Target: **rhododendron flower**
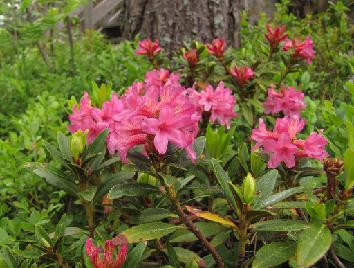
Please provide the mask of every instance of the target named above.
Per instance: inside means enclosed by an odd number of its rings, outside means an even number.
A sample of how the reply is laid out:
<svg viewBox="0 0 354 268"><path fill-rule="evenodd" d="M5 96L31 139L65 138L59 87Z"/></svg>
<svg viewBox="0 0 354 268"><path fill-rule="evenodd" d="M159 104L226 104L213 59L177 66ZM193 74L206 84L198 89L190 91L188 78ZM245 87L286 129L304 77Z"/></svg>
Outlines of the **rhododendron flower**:
<svg viewBox="0 0 354 268"><path fill-rule="evenodd" d="M235 79L239 85L241 87L245 86L249 81L250 79L254 77L254 73L252 69L250 67L246 66L241 66L243 67L234 67L230 69L230 72L231 74Z"/></svg>
<svg viewBox="0 0 354 268"><path fill-rule="evenodd" d="M316 133L311 133L309 137L305 140L296 139L297 134L304 128L305 121L297 117L293 118L285 117L276 120L275 126L273 131L268 131L262 119L259 119L259 125L258 129L253 129L251 138L257 142L253 148L255 150L262 147L264 152L270 155L268 163L268 168L275 168L284 162L287 167L292 169L296 164L296 158L304 157L322 160L329 155L325 150L327 142L323 135Z"/></svg>
<svg viewBox="0 0 354 268"><path fill-rule="evenodd" d="M226 49L226 45L224 39L222 39L216 38L218 39L214 39L211 44L207 44L207 48L209 53L217 57L218 58L222 58L224 57L224 53Z"/></svg>
<svg viewBox="0 0 354 268"><path fill-rule="evenodd" d="M68 116L71 123L68 127L68 129L71 133L75 133L76 131L80 130L84 131L89 130L87 137L87 143L91 143L94 139L104 128L97 124L97 114L99 113L99 109L91 106L91 101L89 96L87 92L85 92L80 102L79 108L76 104L73 108L73 114Z"/></svg>
<svg viewBox="0 0 354 268"><path fill-rule="evenodd" d="M103 249L99 247L95 247L91 239L87 239L85 244L85 248L87 256L89 257L90 261L95 268L122 268L126 260L128 250L128 246L126 243L121 246L117 252L115 252L115 245L113 240L109 240L105 241L105 244Z"/></svg>
<svg viewBox="0 0 354 268"><path fill-rule="evenodd" d="M192 148L193 143L198 131L198 121L199 119L196 106L185 93L186 89L179 83L179 76L175 74L170 74L169 71L161 69L152 71L146 74L146 78L144 82L135 83L127 89L125 95L120 98L113 94L111 100L104 103L101 109L94 108L89 105L89 98L87 94L84 96L80 110L74 107L73 115L69 116L71 123L68 130L72 131L89 129L89 134L93 139L104 129L109 129L109 133L106 139L108 152L112 154L118 152L122 161L127 162L127 154L130 149L138 145L144 145L145 148L152 148L154 152L145 152L148 153L157 153L162 154L166 153L168 141L181 149L185 149L189 157L193 160L195 159L195 154Z"/></svg>
<svg viewBox="0 0 354 268"><path fill-rule="evenodd" d="M138 46L140 47L136 50L136 54L139 55L145 55L150 58L154 57L155 56L159 53L161 49L159 46L158 40L156 40L153 42L152 43L151 39L144 39L140 41L139 40Z"/></svg>
<svg viewBox="0 0 354 268"><path fill-rule="evenodd" d="M304 145L304 150L305 154L312 158L316 159L321 160L327 157L328 157L328 153L324 150L326 145L328 144L327 140L322 135L314 132L310 134L310 136L305 140Z"/></svg>
<svg viewBox="0 0 354 268"><path fill-rule="evenodd" d="M306 39L302 42L298 39L289 40L289 39L285 41L283 48L284 51L287 51L291 49L293 50L293 57L296 59L303 59L308 63L306 64L310 64L315 56L315 52L313 46L313 42L311 38L310 37L306 37Z"/></svg>
<svg viewBox="0 0 354 268"><path fill-rule="evenodd" d="M225 125L230 128L231 119L237 115L234 111L236 100L229 88L225 88L223 82L220 82L214 91L213 86L209 85L204 89L200 93L194 90L190 92L190 96L194 102L197 106L200 113L207 112L211 112L210 121L214 123L214 122L218 121L221 125Z"/></svg>
<svg viewBox="0 0 354 268"><path fill-rule="evenodd" d="M196 65L198 59L197 57L197 53L196 49L192 49L188 51L183 54L184 59L188 62L190 66Z"/></svg>
<svg viewBox="0 0 354 268"><path fill-rule="evenodd" d="M300 90L296 90L292 87L285 88L281 88L280 92L275 91L272 87L268 89L268 95L266 100L263 105L264 105L266 115L267 114L275 114L281 112L286 116L292 117L294 116L299 117L301 112L305 107L304 98L304 94Z"/></svg>
<svg viewBox="0 0 354 268"><path fill-rule="evenodd" d="M266 25L267 31L265 38L266 38L273 49L277 48L280 43L285 40L288 36L289 35L285 33L286 29L286 27L285 25L278 27L279 26L274 27L274 29L269 25L268 24Z"/></svg>

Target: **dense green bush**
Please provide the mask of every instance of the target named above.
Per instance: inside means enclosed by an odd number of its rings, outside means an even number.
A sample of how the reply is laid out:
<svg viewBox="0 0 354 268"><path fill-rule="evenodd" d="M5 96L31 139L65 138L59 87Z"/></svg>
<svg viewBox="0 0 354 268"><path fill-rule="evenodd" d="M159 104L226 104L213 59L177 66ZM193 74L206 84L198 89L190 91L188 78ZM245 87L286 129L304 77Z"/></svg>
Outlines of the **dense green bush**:
<svg viewBox="0 0 354 268"><path fill-rule="evenodd" d="M353 265L353 225L354 127L353 40L346 7L341 0L331 4L327 12L300 19L288 12L289 0L277 4L277 11L271 22L263 15L255 26L248 24L247 14L242 14L241 49L229 48L223 57L211 55L204 43L194 42L168 58L161 53L145 57L135 55L136 42L125 41L117 45L109 44L101 35L90 31L80 36L74 20L72 51L65 32L58 32L51 36L44 34L84 1L65 1L42 16L39 11L47 2L37 4L30 23L25 12L31 1L23 1L19 9L12 9L0 2L0 9L11 18L0 32L3 41L0 45L0 87L2 93L0 111L0 196L3 201L0 205L0 267L94 267L84 246L88 236L100 245L112 239L122 248L126 238L129 243L127 258L124 267L215 267L218 254L226 267L337 267ZM89 93L95 112L111 97L111 89L122 97L134 81L143 81L146 72L157 68L165 68L180 75L182 86L193 86L202 92L208 84L216 87L221 80L237 99L235 110L239 115L232 120L230 129L224 128L223 123L207 124L210 114L203 113L193 148L196 153L196 161L192 163L178 147L169 146L165 154L158 154L151 140L145 144L145 155L134 149L129 152L127 165L117 154L113 156L106 152L107 131L101 132L93 143L87 145L82 131L68 136L69 116L85 90ZM305 92L306 109L300 114L306 121L306 127L297 137L305 139L313 132L323 133L328 142L329 157L322 161L302 157L291 169L283 163L275 168L267 168L268 155L262 150L252 151L251 131L258 127L258 119L263 118L267 125L275 125L276 115L265 115L263 103L272 84L278 91L281 86L292 86ZM288 51L272 50L265 37L267 24L286 25L289 38L310 36L313 40L316 54L311 65L300 61L292 64ZM241 85L229 69L246 65L254 70L254 76ZM194 225L209 242L195 236ZM38 47L44 48L45 58ZM14 40L16 31L21 34Z"/></svg>

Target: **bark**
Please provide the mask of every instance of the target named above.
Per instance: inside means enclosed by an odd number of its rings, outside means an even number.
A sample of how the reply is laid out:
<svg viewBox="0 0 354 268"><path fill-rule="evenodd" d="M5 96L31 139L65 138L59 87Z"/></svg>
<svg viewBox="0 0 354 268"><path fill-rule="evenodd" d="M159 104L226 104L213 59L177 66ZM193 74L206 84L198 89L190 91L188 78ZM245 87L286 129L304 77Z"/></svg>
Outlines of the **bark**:
<svg viewBox="0 0 354 268"><path fill-rule="evenodd" d="M124 0L123 10L117 18L115 27L119 27L120 39L133 39L139 32L142 38L150 38L154 39L158 38L161 45L168 53L182 46L186 42L193 40L197 40L206 43L217 37L224 38L229 46L239 47L240 43L240 38L239 34L240 26L240 11L242 7L242 0L176 0L172 1L166 0Z"/></svg>

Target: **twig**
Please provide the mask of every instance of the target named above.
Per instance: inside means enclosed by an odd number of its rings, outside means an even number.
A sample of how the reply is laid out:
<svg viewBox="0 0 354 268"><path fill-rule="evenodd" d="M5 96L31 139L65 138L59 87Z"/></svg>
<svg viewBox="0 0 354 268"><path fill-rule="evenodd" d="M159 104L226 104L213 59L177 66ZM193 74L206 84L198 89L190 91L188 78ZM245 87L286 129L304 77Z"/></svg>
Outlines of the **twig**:
<svg viewBox="0 0 354 268"><path fill-rule="evenodd" d="M167 195L174 206L177 213L180 218L186 225L196 236L199 239L212 255L216 263L216 267L220 268L224 268L224 264L222 259L221 257L216 250L209 242L206 238L197 227L184 212L175 194L172 189L168 186L166 186Z"/></svg>
<svg viewBox="0 0 354 268"><path fill-rule="evenodd" d="M331 258L334 262L337 267L338 268L346 268L346 267L340 260L336 255L335 253L335 249L333 245L332 245L329 251L329 253L331 257Z"/></svg>

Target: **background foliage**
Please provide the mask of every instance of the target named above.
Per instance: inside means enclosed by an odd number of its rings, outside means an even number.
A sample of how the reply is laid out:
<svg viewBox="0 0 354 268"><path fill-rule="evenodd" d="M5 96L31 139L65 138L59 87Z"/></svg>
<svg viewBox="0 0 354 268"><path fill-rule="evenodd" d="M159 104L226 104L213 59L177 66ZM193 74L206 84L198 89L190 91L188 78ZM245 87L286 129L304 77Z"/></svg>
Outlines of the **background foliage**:
<svg viewBox="0 0 354 268"><path fill-rule="evenodd" d="M71 18L71 29L57 30L56 25L60 22L67 26L68 14L85 1L38 1L34 4L29 1L13 1L8 0L0 2L0 14L4 14L0 19L0 85L1 95L0 118L0 195L2 201L0 205L0 267L61 267L60 257L71 267L81 267L90 266L83 252L83 244L87 237L86 218L79 199L51 185L31 171L51 159L45 148L45 143L56 144L58 131L67 133L67 115L75 101L73 97L80 98L84 90L92 92L93 84L110 84L115 91L121 93L136 80L142 81L146 71L154 69L149 61L135 55L136 41L126 41L114 46L96 32L80 32L78 22ZM354 129L350 126L354 121L354 84L353 27L349 22L347 14L348 5L341 1L332 4L325 13L307 16L302 20L288 12L288 1L277 4L277 11L271 23L275 25L285 24L292 36L311 36L315 42L316 60L304 70L298 69L286 76L285 84L302 89L306 96L307 109L302 115L307 121L306 133L322 128L329 142L328 150L331 155L340 159L351 158L348 142L354 134ZM185 204L194 205L199 202L207 209L223 217L228 215L226 204L230 197L222 198L223 181L240 184L250 170L257 180L257 187L262 187L261 181L279 177L277 171L266 171L264 161L257 155L249 152L249 146L245 142L262 111L261 104L270 83L278 83L285 66L271 62L264 64L268 53L268 49L263 37L268 19L263 15L256 25L249 25L247 14L243 14L241 35L242 49L229 49L226 56L233 63L251 66L257 64L257 76L249 87L254 94L245 98L238 96L239 116L235 121L236 130L225 132L219 129L218 137L228 135L221 151L214 150L220 142L214 140L212 130L207 129L205 152L211 162L189 167L186 177L194 175L197 179L181 195ZM351 229L339 229L330 234L316 225L307 228L300 224L293 223L294 230L284 232L289 239L279 239L282 226L279 222L270 226L259 224L251 227L259 231L259 245L252 267L273 267L287 261L295 250L294 240L306 244L305 249L297 252L304 268L311 262L311 256L305 256L307 251L319 250L316 243L311 247L305 237L317 232L323 240L334 240L337 249L336 253L349 268L353 263L354 240ZM99 206L100 220L96 229L96 237L100 242L108 239L133 225L146 224L143 231L156 229L152 222L176 218L164 200L159 200L157 196L149 195L152 200L159 203L160 207L146 208L139 197L125 197L116 201L113 212L107 217L103 217L103 206ZM189 268L202 260L195 252L204 252L191 232L174 227L160 231L166 235L172 233L166 243L165 256L161 253L156 260L178 267L181 262ZM214 221L198 221L198 228L210 238L213 245L221 252L226 264L230 267L235 264L236 253L235 237L231 235L232 228ZM321 206L315 197L310 203L282 203L277 206L289 220L296 209L306 209L307 219L316 219L323 209L329 211L331 205ZM222 80L237 93L237 87L229 80L225 79L222 66L206 60L209 56L201 54L206 63L199 71L213 70L208 80L211 84ZM160 57L163 64L187 77L188 69L179 51L171 59ZM119 170L120 178L156 186L155 178L146 173L139 173L138 179L118 164L114 167ZM326 179L323 173L319 176L309 176L301 179L297 187L304 187L306 193L325 184ZM130 259L147 260L156 250L153 246L140 243L135 246L135 256L130 253ZM353 199L347 203L348 225L353 229ZM209 187L208 173L211 169L215 174L220 186ZM282 253L270 263L264 263L275 249ZM270 195L279 190L273 182L273 187L266 187L265 191ZM212 268L212 258L208 254L203 260ZM55 160L49 164L54 167L60 167L59 161ZM118 219L129 215L129 224ZM290 259L289 265L296 268L296 260ZM339 178L343 184L347 174L341 174ZM262 210L261 200L260 196L255 202ZM193 199L189 200L188 190L193 192ZM308 167L316 167L317 163L309 163ZM304 230L299 237L295 231ZM214 163L212 157L221 161ZM192 245L187 250L185 245Z"/></svg>

